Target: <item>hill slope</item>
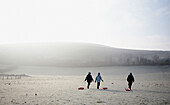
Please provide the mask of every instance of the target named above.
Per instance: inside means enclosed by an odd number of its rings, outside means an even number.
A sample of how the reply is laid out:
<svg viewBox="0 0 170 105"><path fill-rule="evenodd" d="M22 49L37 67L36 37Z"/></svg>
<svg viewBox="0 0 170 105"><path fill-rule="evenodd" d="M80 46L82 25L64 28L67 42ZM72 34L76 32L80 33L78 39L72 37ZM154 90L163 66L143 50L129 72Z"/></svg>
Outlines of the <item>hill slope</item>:
<svg viewBox="0 0 170 105"><path fill-rule="evenodd" d="M0 64L21 65L43 66L103 66L122 65L132 65L163 64L170 64L170 51L153 51L137 50L119 49L101 45L85 43L34 43L30 44L21 44L1 45L0 48Z"/></svg>

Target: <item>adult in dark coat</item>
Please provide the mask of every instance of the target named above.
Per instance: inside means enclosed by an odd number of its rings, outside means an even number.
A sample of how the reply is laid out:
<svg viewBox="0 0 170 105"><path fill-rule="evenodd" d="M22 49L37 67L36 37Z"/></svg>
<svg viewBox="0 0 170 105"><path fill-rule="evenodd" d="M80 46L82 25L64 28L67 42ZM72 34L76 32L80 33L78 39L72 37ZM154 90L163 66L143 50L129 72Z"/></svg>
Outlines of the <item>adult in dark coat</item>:
<svg viewBox="0 0 170 105"><path fill-rule="evenodd" d="M92 77L91 72L89 72L84 81L87 81L88 84L87 87L89 89L90 84L93 80L94 81Z"/></svg>
<svg viewBox="0 0 170 105"><path fill-rule="evenodd" d="M132 74L133 73L130 73L127 78L129 89L131 90L132 83L134 82L134 78Z"/></svg>

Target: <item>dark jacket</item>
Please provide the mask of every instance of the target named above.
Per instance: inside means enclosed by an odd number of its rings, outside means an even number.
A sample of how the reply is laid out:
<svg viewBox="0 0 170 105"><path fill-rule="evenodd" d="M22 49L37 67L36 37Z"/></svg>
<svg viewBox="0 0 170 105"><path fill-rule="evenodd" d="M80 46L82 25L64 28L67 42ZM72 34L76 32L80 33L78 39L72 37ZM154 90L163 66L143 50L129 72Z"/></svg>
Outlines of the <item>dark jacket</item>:
<svg viewBox="0 0 170 105"><path fill-rule="evenodd" d="M85 82L87 79L87 82L92 82L93 80L92 76L90 75L92 74L88 74L85 79Z"/></svg>
<svg viewBox="0 0 170 105"><path fill-rule="evenodd" d="M130 73L127 78L127 81L130 82L134 82L134 78L132 74Z"/></svg>

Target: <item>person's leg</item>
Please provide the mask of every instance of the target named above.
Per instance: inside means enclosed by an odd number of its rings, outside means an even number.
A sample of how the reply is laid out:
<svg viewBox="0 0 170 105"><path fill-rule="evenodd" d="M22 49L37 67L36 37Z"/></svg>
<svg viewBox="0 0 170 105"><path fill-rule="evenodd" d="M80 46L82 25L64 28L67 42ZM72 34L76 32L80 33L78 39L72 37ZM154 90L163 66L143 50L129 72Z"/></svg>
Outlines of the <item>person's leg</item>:
<svg viewBox="0 0 170 105"><path fill-rule="evenodd" d="M132 81L130 85L130 91L132 87Z"/></svg>
<svg viewBox="0 0 170 105"><path fill-rule="evenodd" d="M101 82L97 82L97 89L99 89L100 83Z"/></svg>
<svg viewBox="0 0 170 105"><path fill-rule="evenodd" d="M129 88L131 91L132 82L129 82Z"/></svg>
<svg viewBox="0 0 170 105"><path fill-rule="evenodd" d="M89 90L90 83L89 81L87 87Z"/></svg>

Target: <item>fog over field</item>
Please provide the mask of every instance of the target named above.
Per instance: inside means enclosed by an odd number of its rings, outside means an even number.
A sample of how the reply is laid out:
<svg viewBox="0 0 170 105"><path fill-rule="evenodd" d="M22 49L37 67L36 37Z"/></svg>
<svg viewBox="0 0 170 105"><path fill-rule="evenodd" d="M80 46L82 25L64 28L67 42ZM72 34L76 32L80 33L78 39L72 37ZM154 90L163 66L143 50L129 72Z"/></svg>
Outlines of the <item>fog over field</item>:
<svg viewBox="0 0 170 105"><path fill-rule="evenodd" d="M158 104L170 104L169 96L170 90L169 84L170 76L170 51L157 51L135 50L114 48L106 46L96 44L84 43L30 43L24 44L16 44L0 45L0 50L0 104L5 105L14 105L18 104L29 105L35 104L36 105L64 105L62 104L71 105L93 105L97 104L110 105L124 104L131 105L141 104L142 105L149 104L153 105ZM97 75L99 71L104 81L102 82L100 88L96 90L96 83L92 82L90 86L90 89L86 89L87 84L83 81L88 72L91 72L94 80ZM124 90L128 87L126 80L127 77L130 72L134 74L135 81L132 86L132 91L129 92ZM85 90L78 90L79 87L83 87ZM103 90L104 86L108 88L107 90Z"/></svg>
<svg viewBox="0 0 170 105"><path fill-rule="evenodd" d="M73 43L69 42L71 43L33 43L13 44L1 45L0 48L0 65L2 66L7 65L15 67L23 65L24 66L44 66L75 67L87 67L106 66L115 66L125 65L123 66L132 65L170 65L170 51L158 51L136 50L124 49L114 48L102 45L87 43ZM13 67L5 67L9 69Z"/></svg>

